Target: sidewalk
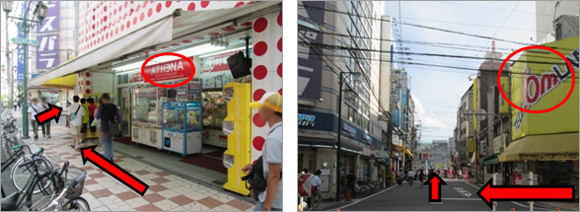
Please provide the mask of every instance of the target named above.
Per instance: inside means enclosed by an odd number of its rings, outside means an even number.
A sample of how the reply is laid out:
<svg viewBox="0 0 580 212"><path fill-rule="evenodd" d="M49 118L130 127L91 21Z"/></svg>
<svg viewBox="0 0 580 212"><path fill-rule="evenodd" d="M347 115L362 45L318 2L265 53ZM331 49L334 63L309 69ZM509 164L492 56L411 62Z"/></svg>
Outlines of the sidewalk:
<svg viewBox="0 0 580 212"><path fill-rule="evenodd" d="M92 211L124 211L128 210L139 211L205 211L209 210L216 211L251 211L254 206L247 198L201 183L191 181L176 175L167 170L149 165L117 151L115 153L115 163L150 186L145 195L141 196L90 163L82 164L81 154L69 146L72 140L72 136L67 128L60 126L52 127L52 139L40 138L36 141L28 139L24 142L31 146L33 151L40 147L45 148L45 155L58 166L62 166L65 161L69 161L71 167L76 167L88 171L82 197L88 200ZM102 146L95 150L102 153ZM83 145L94 145L87 143Z"/></svg>

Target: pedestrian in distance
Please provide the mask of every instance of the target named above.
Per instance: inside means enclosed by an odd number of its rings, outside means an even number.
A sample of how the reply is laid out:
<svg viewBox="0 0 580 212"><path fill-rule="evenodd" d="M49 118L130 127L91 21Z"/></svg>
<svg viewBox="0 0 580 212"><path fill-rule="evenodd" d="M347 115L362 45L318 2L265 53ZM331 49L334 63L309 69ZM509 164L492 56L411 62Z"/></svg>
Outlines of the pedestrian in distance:
<svg viewBox="0 0 580 212"><path fill-rule="evenodd" d="M355 176L353 171L349 171L351 172L346 176L346 186L351 195L353 199L356 198L355 195L354 189L356 181L356 176Z"/></svg>
<svg viewBox="0 0 580 212"><path fill-rule="evenodd" d="M31 104L28 109L29 118L32 128L34 135L34 140L37 140L38 138L38 129L39 125L35 116L37 114L43 111L43 109L37 98L33 98L31 101Z"/></svg>
<svg viewBox="0 0 580 212"><path fill-rule="evenodd" d="M111 102L110 96L108 93L104 93L101 97L102 104L98 107L95 117L98 119L100 119L101 129L100 135L101 141L104 147L104 151L103 155L112 162L114 157L114 151L113 142L114 136L119 134L121 130L121 125L122 121L121 116L119 110L117 106Z"/></svg>
<svg viewBox="0 0 580 212"><path fill-rule="evenodd" d="M47 122L43 124L41 128L42 128L43 137L47 138L45 137L51 138L50 134L51 128L51 122L53 121L47 121ZM47 99L46 97L42 97L41 100L41 105L43 109L43 111L50 109L49 105L48 104Z"/></svg>
<svg viewBox="0 0 580 212"><path fill-rule="evenodd" d="M90 118L89 117L89 112L86 99L85 98L81 98L80 101L83 111L84 116L83 117L81 127L81 134L82 138L81 143L85 141L86 141L89 122Z"/></svg>
<svg viewBox="0 0 580 212"><path fill-rule="evenodd" d="M247 165L242 168L243 173L252 172L256 170L262 169L262 175L266 181L265 191L258 193L258 202L254 210L257 211L281 211L283 207L283 184L281 180L282 172L283 143L282 124L282 96L277 92L270 92L263 95L260 101L251 103L250 107L258 110L259 117L269 125L270 129L263 147L261 159L262 163L254 165L250 164Z"/></svg>
<svg viewBox="0 0 580 212"><path fill-rule="evenodd" d="M412 186L415 177L415 173L411 168L407 173L407 180L410 186L411 184Z"/></svg>
<svg viewBox="0 0 580 212"><path fill-rule="evenodd" d="M84 114L85 116L84 111L81 106L79 102L80 101L80 97L75 95L74 97L73 95L73 104L71 104L68 108L69 118L68 118L70 125L71 134L73 135L73 142L70 147L77 149L75 150L80 151L80 141L82 140L81 133L82 121Z"/></svg>
<svg viewBox="0 0 580 212"><path fill-rule="evenodd" d="M320 192L321 179L320 178L321 171L320 170L316 170L312 178L311 183L311 191L312 195L311 202L311 208L313 208L315 210L319 210L319 205L322 198L322 196Z"/></svg>
<svg viewBox="0 0 580 212"><path fill-rule="evenodd" d="M418 177L420 182L420 188L423 188L423 184L425 179L425 174L423 169L420 169L418 173Z"/></svg>

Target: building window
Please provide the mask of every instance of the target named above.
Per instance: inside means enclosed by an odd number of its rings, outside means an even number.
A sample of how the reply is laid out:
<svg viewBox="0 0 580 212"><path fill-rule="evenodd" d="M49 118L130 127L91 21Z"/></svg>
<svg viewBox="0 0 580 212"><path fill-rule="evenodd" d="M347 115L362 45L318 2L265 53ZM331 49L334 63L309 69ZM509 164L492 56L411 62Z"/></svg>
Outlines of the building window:
<svg viewBox="0 0 580 212"><path fill-rule="evenodd" d="M555 34L556 40L559 40L563 38L562 31L562 26L561 24L557 24L556 28L555 29Z"/></svg>

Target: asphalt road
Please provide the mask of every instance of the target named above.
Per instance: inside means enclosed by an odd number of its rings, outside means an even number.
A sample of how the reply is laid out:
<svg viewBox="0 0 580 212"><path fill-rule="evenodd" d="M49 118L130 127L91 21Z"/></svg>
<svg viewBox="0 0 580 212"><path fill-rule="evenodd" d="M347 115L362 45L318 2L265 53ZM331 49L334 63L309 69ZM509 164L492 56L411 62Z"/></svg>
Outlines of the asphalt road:
<svg viewBox="0 0 580 212"><path fill-rule="evenodd" d="M478 189L470 184L462 181L452 180L445 180L448 185L442 185L442 203L430 203L428 200L429 187L425 185L421 189L418 181L415 181L412 186L405 184L391 188L375 195L341 208L344 211L488 211L492 210L476 195ZM508 211L513 207L516 211L529 210L529 208L510 202L499 202L497 210Z"/></svg>

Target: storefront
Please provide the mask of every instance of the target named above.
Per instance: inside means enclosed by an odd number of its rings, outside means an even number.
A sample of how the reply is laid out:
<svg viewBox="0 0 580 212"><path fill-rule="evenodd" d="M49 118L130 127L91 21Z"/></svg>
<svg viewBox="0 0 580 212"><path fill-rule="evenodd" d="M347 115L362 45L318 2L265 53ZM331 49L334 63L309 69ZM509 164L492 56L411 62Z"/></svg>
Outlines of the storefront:
<svg viewBox="0 0 580 212"><path fill-rule="evenodd" d="M299 140L299 171L305 168L312 172L318 169L326 170L327 176L323 176L330 180L332 186L322 192L323 198L335 198L337 181L336 176L337 167L336 158L336 146L337 132L336 125L338 118L335 114L311 110L299 109L298 116ZM344 195L346 191L345 182L345 177L352 172L358 179L367 181L372 180L379 180L381 171L378 165L378 160L385 160L389 157L382 150L382 145L379 139L375 136L367 133L346 120L343 120L342 132L341 151L340 160L338 164L341 175L337 182L341 184L341 195Z"/></svg>
<svg viewBox="0 0 580 212"><path fill-rule="evenodd" d="M259 119L255 110L230 104L227 100L243 102L258 101L265 92L282 92L282 29L281 2L202 2L174 1L112 2L81 2L79 14L79 56L32 80L30 84L39 85L56 78L72 74L76 75L75 94L84 97L97 97L105 93L111 93L121 110L124 122L123 133L130 141L162 149L166 138L162 134L162 126L166 120L163 116L163 103L170 101L187 102L202 102L200 138L191 138L209 146L225 149L223 165L228 168L228 181L225 188L241 194L250 193L241 182L239 170L259 157L269 127ZM195 69L195 78L185 85L172 89L157 87L147 82L141 74L141 66L149 57L164 52L175 52L192 59ZM148 77L156 83L168 85L182 82L191 75L192 69L185 60L174 57L161 56L149 61L145 68ZM252 66L241 74L231 69L227 59L238 52L242 52L242 59L235 63L239 65L242 60ZM233 129L224 130L225 122L235 122ZM233 95L225 95L224 90ZM243 118L238 114L247 114Z"/></svg>
<svg viewBox="0 0 580 212"><path fill-rule="evenodd" d="M578 145L579 141L578 130L578 80L576 80L574 89L569 99L558 109L545 113L525 113L513 108L512 113L512 141L509 145L498 157L499 162L503 165L508 172L506 178L510 184L521 185L575 185L578 189ZM523 77L512 77L512 101L524 108L536 110L549 108L559 103L569 93L572 80L570 71L578 72L578 37L574 37L544 44L553 48L566 56L573 66L574 70L570 70L565 64L563 60L554 54L547 55L542 52L527 51L520 56L519 61L534 61L529 63L517 62L512 68L511 72L527 74Z"/></svg>

